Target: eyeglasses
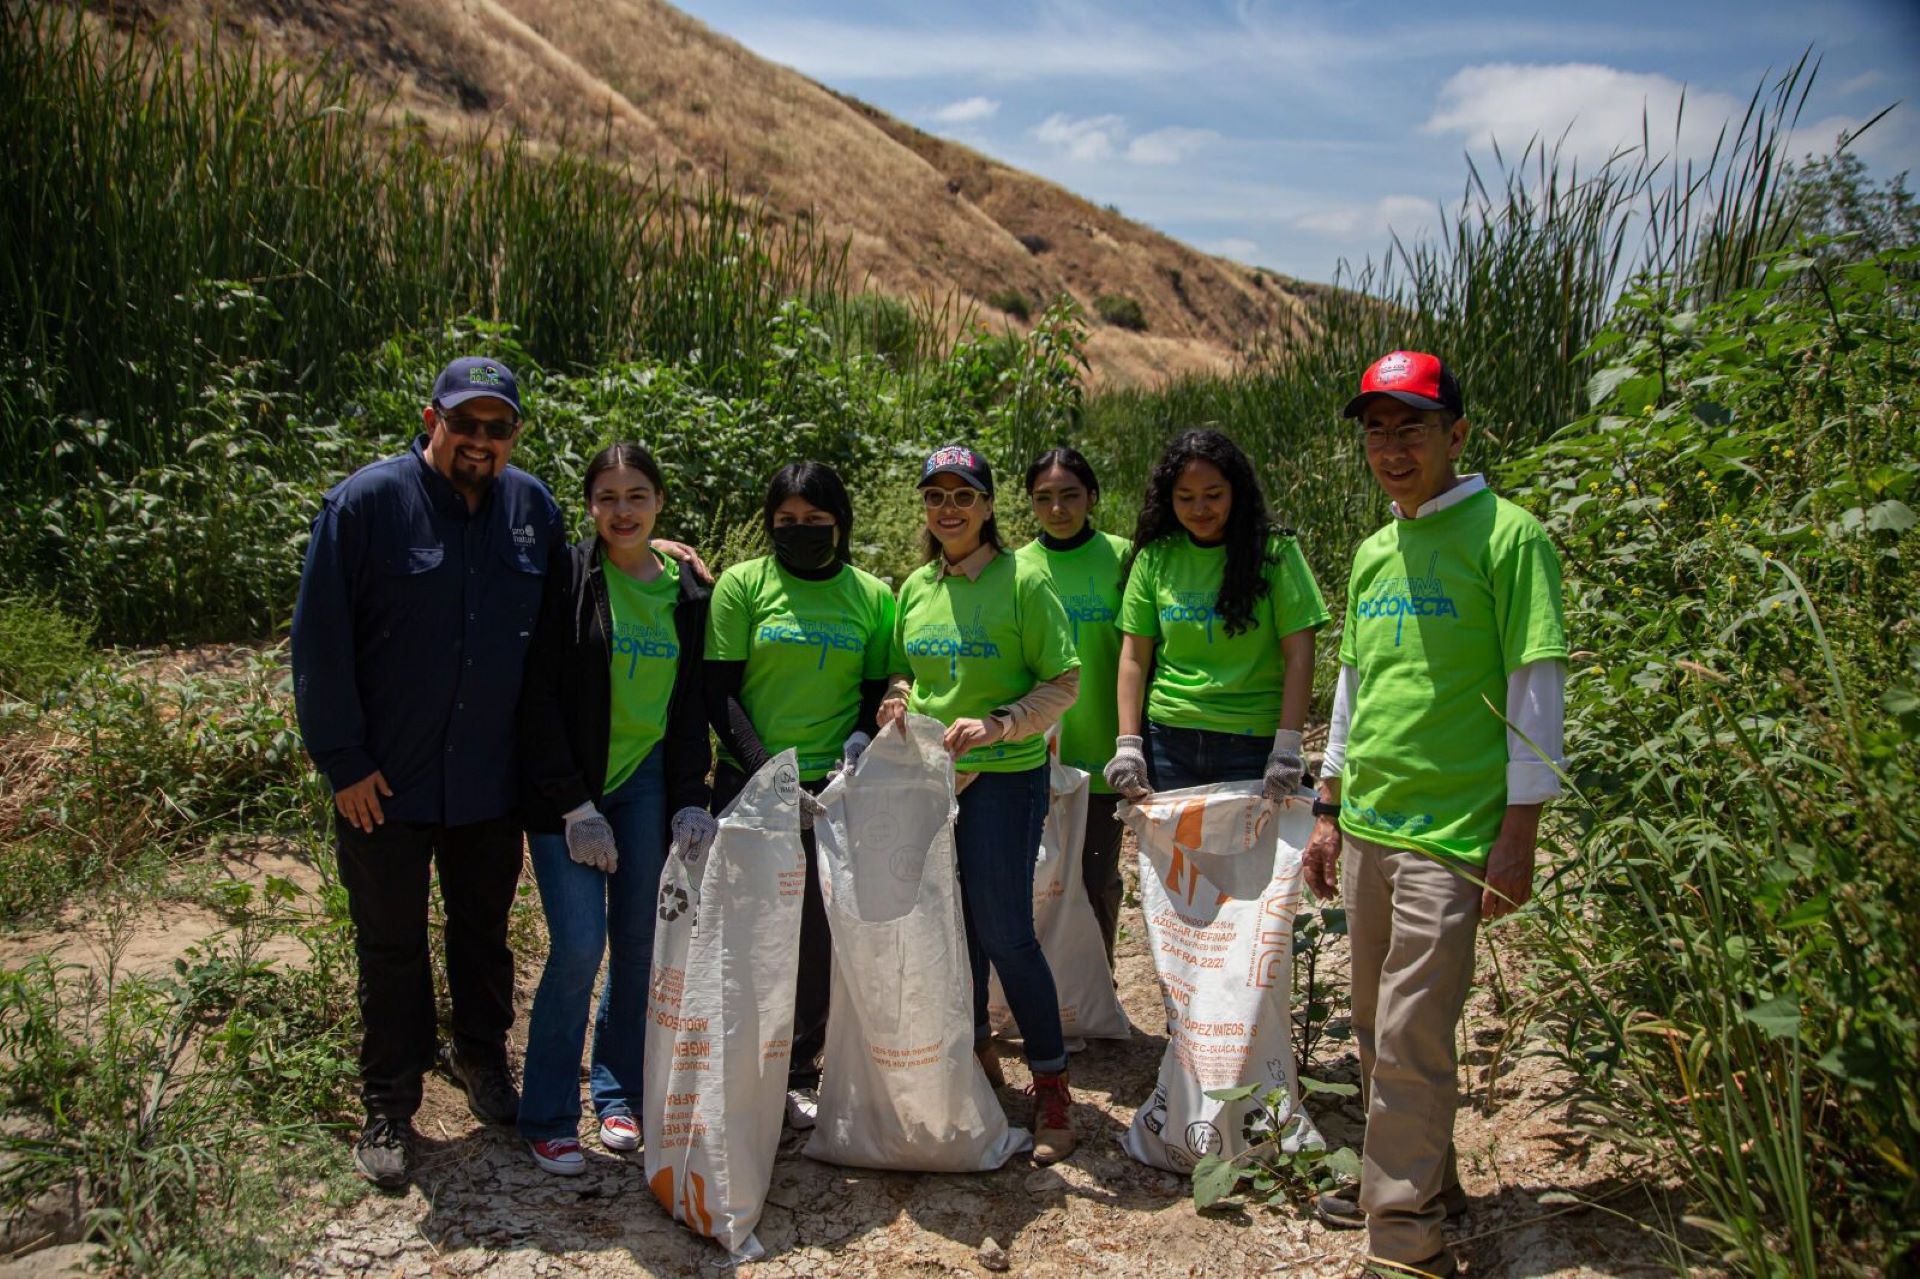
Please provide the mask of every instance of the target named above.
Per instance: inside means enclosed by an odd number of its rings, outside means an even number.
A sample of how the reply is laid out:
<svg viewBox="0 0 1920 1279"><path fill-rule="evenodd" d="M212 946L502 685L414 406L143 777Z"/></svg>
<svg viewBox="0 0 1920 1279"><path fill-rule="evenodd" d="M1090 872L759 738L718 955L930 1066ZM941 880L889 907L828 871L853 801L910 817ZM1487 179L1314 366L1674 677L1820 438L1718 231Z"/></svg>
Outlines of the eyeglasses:
<svg viewBox="0 0 1920 1279"><path fill-rule="evenodd" d="M481 419L463 415L453 414L436 409L436 414L444 426L452 433L463 438L471 438L483 434L491 441L503 442L511 439L519 429L520 421L519 417Z"/></svg>
<svg viewBox="0 0 1920 1279"><path fill-rule="evenodd" d="M1419 447L1428 439L1431 428L1425 423L1403 424L1395 429L1368 427L1361 432L1366 449L1376 451L1386 448L1390 442L1409 450Z"/></svg>
<svg viewBox="0 0 1920 1279"><path fill-rule="evenodd" d="M983 495L973 488L946 489L931 487L921 490L924 506L930 510L938 509L949 504L960 510L966 510L974 507Z"/></svg>

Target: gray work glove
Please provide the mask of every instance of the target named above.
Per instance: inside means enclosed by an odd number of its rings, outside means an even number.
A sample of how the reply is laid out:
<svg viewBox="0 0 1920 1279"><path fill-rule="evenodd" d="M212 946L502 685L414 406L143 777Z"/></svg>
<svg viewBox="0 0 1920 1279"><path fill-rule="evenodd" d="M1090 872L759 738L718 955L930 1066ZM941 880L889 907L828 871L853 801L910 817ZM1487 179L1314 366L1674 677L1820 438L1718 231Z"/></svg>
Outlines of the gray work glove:
<svg viewBox="0 0 1920 1279"><path fill-rule="evenodd" d="M802 830L809 830L813 828L816 817L826 811L824 804L811 792L802 787L799 792L798 800L799 812L799 823Z"/></svg>
<svg viewBox="0 0 1920 1279"><path fill-rule="evenodd" d="M870 735L861 731L856 731L847 738L844 744L840 771L851 772L857 767L859 761L873 740Z"/></svg>
<svg viewBox="0 0 1920 1279"><path fill-rule="evenodd" d="M607 874L614 873L618 865L618 850L612 826L590 800L563 815L564 833L569 855L575 862Z"/></svg>
<svg viewBox="0 0 1920 1279"><path fill-rule="evenodd" d="M1281 729L1276 732L1273 747L1265 766L1263 781L1263 798L1279 806L1299 792L1305 775L1302 732L1294 730Z"/></svg>
<svg viewBox="0 0 1920 1279"><path fill-rule="evenodd" d="M1114 754L1102 772L1108 785L1130 802L1145 798L1152 793L1147 771L1147 764L1143 749L1143 737L1136 735L1121 735L1116 738Z"/></svg>
<svg viewBox="0 0 1920 1279"><path fill-rule="evenodd" d="M709 851L720 829L716 819L704 809L688 805L673 815L670 826L672 844L686 862L696 863Z"/></svg>

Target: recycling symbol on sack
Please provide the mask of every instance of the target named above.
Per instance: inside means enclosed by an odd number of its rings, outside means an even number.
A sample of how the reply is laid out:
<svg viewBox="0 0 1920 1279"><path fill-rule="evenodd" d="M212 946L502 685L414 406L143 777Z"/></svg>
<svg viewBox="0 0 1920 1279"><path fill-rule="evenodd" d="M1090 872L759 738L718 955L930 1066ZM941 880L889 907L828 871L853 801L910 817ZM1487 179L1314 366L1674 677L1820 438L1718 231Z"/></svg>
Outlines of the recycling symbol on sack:
<svg viewBox="0 0 1920 1279"><path fill-rule="evenodd" d="M1262 1107L1256 1107L1245 1114L1241 1127L1241 1135L1243 1143L1248 1146L1260 1145L1274 1135L1274 1127L1268 1112Z"/></svg>
<svg viewBox="0 0 1920 1279"><path fill-rule="evenodd" d="M1144 1127L1155 1136L1162 1136L1167 1114L1167 1095L1164 1085L1157 1085L1142 1121Z"/></svg>
<svg viewBox="0 0 1920 1279"><path fill-rule="evenodd" d="M662 887L658 909L658 917L665 922L675 921L689 909L690 901L687 892L678 885L668 884Z"/></svg>

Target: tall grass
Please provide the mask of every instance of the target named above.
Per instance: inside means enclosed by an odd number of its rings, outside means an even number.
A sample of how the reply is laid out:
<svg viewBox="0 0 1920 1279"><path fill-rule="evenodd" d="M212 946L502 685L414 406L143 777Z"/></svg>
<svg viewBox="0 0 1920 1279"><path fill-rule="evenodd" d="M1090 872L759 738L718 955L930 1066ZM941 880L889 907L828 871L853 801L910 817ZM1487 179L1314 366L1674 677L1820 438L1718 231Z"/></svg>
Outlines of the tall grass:
<svg viewBox="0 0 1920 1279"><path fill-rule="evenodd" d="M1650 120L1638 144L1585 171L1556 144L1536 138L1511 162L1497 152L1490 170L1469 163L1463 194L1434 237L1394 241L1381 257L1341 269L1302 327L1271 334L1241 370L1226 378L1188 377L1158 391L1119 389L1094 396L1085 409L1085 437L1123 508L1138 488L1164 440L1179 428L1210 423L1234 436L1253 456L1282 519L1296 528L1324 585L1342 581L1352 548L1386 516L1353 438L1338 414L1367 364L1391 349L1440 352L1462 381L1474 430L1465 464L1480 468L1534 444L1579 414L1600 353L1588 349L1626 288L1637 281L1684 310L1756 281L1762 262L1795 234L1797 207L1785 147L1817 68L1805 60L1756 88L1741 121L1723 129L1707 158L1679 161L1682 116L1673 122L1674 141L1665 147Z"/></svg>
<svg viewBox="0 0 1920 1279"><path fill-rule="evenodd" d="M228 36L197 52L104 34L91 20L56 6L8 5L0 16L0 110L9 142L0 155L0 358L33 387L0 401L0 484L41 479L75 453L52 424L71 417L127 446L83 461L124 473L181 445L176 425L220 369L250 360L278 371L279 387L326 401L340 392L352 359L394 336L465 315L512 323L524 349L545 365L576 368L645 354L673 361L715 386L755 388L778 306L794 296L832 307L845 297L844 246L822 238L809 218L788 220L732 198L720 182L685 192L658 177L612 169L568 148L535 157L516 137L478 136L438 150L416 131L384 132L367 95L344 72L275 62L248 40Z"/></svg>

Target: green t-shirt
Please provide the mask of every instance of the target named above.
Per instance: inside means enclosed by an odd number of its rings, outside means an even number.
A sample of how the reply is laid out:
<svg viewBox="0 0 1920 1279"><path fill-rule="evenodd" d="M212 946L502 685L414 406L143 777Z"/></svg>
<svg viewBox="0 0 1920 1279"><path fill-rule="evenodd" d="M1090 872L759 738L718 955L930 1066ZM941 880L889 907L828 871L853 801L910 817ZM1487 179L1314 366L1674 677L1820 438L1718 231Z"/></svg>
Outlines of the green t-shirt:
<svg viewBox="0 0 1920 1279"><path fill-rule="evenodd" d="M680 649L673 615L679 596L679 567L671 557L660 557L664 569L653 582L642 583L604 560L601 567L612 618L610 673L612 692L606 787L609 793L626 781L664 736L669 705L678 668Z"/></svg>
<svg viewBox="0 0 1920 1279"><path fill-rule="evenodd" d="M1537 521L1518 507L1485 490L1417 520L1396 519L1363 542L1354 556L1339 660L1359 674L1343 772L1341 828L1359 838L1483 865L1504 817L1508 753L1505 722L1507 678L1512 671L1539 660L1566 659L1560 567L1549 538Z"/></svg>
<svg viewBox="0 0 1920 1279"><path fill-rule="evenodd" d="M770 555L732 566L716 582L709 617L706 656L712 660L746 662L740 701L770 756L794 748L803 781L820 780L841 757L844 743L857 724L862 681L886 678L895 605L889 588L875 576L846 565L831 579L815 581L790 574Z"/></svg>
<svg viewBox="0 0 1920 1279"><path fill-rule="evenodd" d="M1088 541L1068 551L1052 551L1037 540L1019 548L1014 557L1047 577L1064 605L1081 668L1078 699L1061 720L1059 740L1061 761L1089 773L1093 792L1112 793L1102 773L1112 754L1117 728L1116 685L1120 638L1116 623L1121 600L1119 570L1130 543L1111 534L1096 531Z"/></svg>
<svg viewBox="0 0 1920 1279"><path fill-rule="evenodd" d="M892 671L913 676L908 709L950 725L959 718L987 718L995 709L1018 700L1039 683L1078 667L1066 613L1047 578L1012 555L998 554L985 566L977 580L944 573L938 559L913 572L900 586L891 661ZM1039 766L1047 759L1043 734L977 747L955 763L962 772L1017 772Z"/></svg>
<svg viewBox="0 0 1920 1279"><path fill-rule="evenodd" d="M1252 612L1257 625L1231 636L1215 608L1226 566L1226 546L1201 547L1182 531L1149 543L1136 558L1125 589L1118 622L1121 632L1155 639L1154 671L1147 698L1147 717L1165 726L1270 737L1279 726L1286 669L1279 641L1291 633L1324 625L1331 616L1295 538L1274 533L1270 539L1265 572L1270 588Z"/></svg>

